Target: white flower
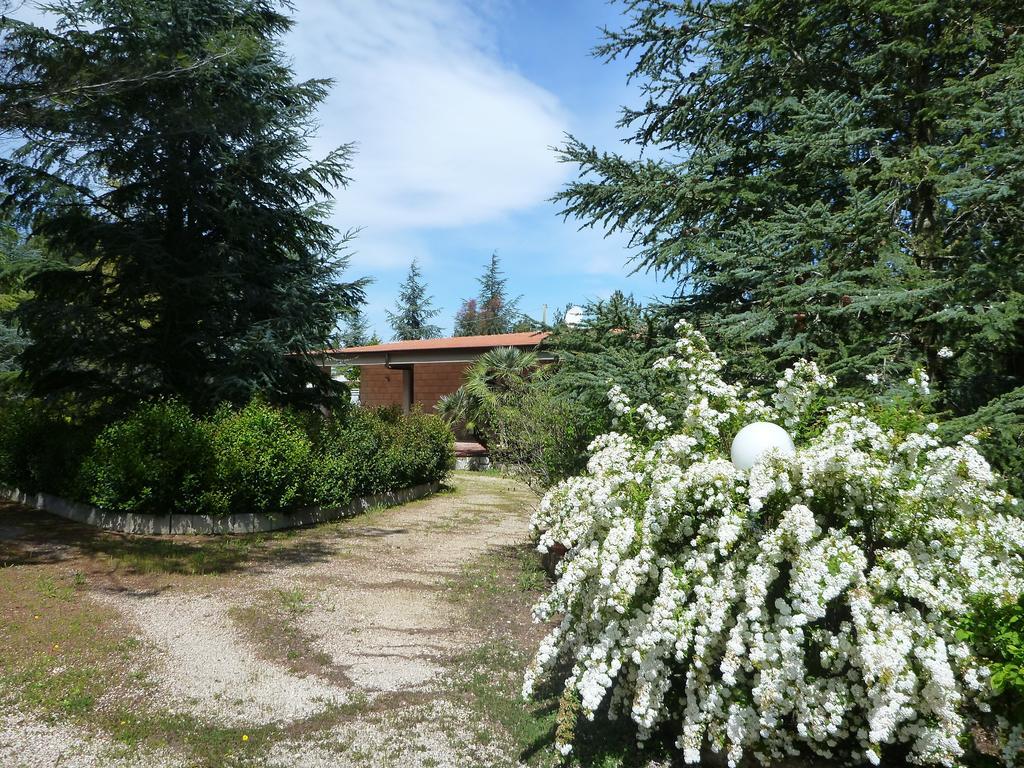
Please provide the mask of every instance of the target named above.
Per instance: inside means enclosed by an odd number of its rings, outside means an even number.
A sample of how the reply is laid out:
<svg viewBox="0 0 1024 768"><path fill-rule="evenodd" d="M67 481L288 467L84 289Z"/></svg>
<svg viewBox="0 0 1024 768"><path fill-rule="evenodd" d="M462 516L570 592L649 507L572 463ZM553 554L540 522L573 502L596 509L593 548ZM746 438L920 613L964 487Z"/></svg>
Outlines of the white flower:
<svg viewBox="0 0 1024 768"><path fill-rule="evenodd" d="M922 395L930 395L930 379L927 373L922 369L916 369L912 377L908 378L907 383L918 391Z"/></svg>
<svg viewBox="0 0 1024 768"><path fill-rule="evenodd" d="M944 346L938 350L937 355L939 358L946 359L951 359L954 355L953 351L949 346Z"/></svg>
<svg viewBox="0 0 1024 768"><path fill-rule="evenodd" d="M788 428L798 424L808 408L820 391L833 388L835 382L835 378L821 373L815 363L801 359L791 368L786 370L782 378L776 382L776 391L772 397L774 408Z"/></svg>
<svg viewBox="0 0 1024 768"><path fill-rule="evenodd" d="M750 756L768 765L799 752L852 766L884 762L891 743L905 744L915 765L958 766L973 712L986 707L987 672L955 633L958 620L978 594L1012 598L1024 592L1024 522L970 435L953 447L940 444L935 422L920 433L899 435L871 420L863 403L822 410L817 394L832 381L804 360L780 378L770 406L720 378L721 363L691 326L682 322L675 354L655 364L675 381L669 394L683 417L674 425L651 403L636 405L619 386L608 397L621 429L593 440L586 472L548 491L531 521L541 550L566 546L555 585L533 611L538 621L562 618L541 644L524 682L524 696L563 659L573 665L565 689L578 695L583 715L591 719L604 703L633 719L641 742L659 725L673 729L683 763L697 763L705 744L722 752L733 767ZM747 471L737 470L725 456L731 436L750 417L781 420L803 435L813 406L817 427L791 457L776 456ZM1001 731L1003 754L1014 756L1024 737L1022 727L1005 723ZM907 382L923 394L929 393L928 374L918 370Z"/></svg>

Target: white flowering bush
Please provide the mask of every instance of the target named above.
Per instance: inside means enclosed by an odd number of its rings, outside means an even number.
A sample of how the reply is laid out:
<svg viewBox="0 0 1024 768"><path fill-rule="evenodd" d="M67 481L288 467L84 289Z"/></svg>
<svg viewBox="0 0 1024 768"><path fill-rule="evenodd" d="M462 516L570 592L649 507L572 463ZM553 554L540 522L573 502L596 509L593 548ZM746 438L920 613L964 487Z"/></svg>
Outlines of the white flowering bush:
<svg viewBox="0 0 1024 768"><path fill-rule="evenodd" d="M764 764L803 754L858 766L897 754L921 765L958 765L970 747L969 733L989 694L988 671L966 642L957 640L957 622L981 595L1006 603L1024 592L1024 521L970 437L951 447L938 443L934 424L908 434L880 424L863 403L825 408L820 394L834 383L806 361L786 372L768 402L722 380L720 363L701 335L682 322L676 354L657 362L667 379L659 404L635 403L617 386L609 393L617 430L594 440L586 473L560 483L544 497L532 522L542 552L559 545L567 550L550 593L534 608L537 621L557 620L526 675L523 695L530 696L539 677L565 668L563 709L592 719L605 704L611 717L629 716L642 743L658 728L671 731L685 763L697 763L704 749L725 753L731 766L752 758ZM769 454L747 471L738 470L727 458L732 437L745 423L768 420L785 426L796 439L796 455ZM558 735L563 755L571 749L571 728Z"/></svg>

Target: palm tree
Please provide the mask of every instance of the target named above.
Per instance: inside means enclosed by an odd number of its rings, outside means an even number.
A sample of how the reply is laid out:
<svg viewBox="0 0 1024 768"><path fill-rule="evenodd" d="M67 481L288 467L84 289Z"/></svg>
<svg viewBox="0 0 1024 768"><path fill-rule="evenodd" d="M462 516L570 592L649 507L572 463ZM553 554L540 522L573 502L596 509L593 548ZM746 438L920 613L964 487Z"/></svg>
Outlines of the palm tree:
<svg viewBox="0 0 1024 768"><path fill-rule="evenodd" d="M467 371L464 384L455 392L440 399L435 411L453 425L464 424L467 431L474 433L481 441L486 442L487 422L503 406L514 406L516 395L521 393L542 373L536 353L511 347L497 347L481 355Z"/></svg>
<svg viewBox="0 0 1024 768"><path fill-rule="evenodd" d="M465 430L471 433L475 432L476 425L471 416L476 407L476 403L463 386L451 393L440 397L435 407L435 413L444 419L453 427L463 425Z"/></svg>

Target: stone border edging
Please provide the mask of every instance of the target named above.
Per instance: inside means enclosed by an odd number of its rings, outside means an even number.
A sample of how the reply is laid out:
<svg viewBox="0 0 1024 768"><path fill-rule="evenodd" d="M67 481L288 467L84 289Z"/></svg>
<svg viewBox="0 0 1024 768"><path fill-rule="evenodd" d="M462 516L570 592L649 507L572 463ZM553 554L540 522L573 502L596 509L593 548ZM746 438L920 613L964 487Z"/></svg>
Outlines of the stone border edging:
<svg viewBox="0 0 1024 768"><path fill-rule="evenodd" d="M395 491L391 491L358 498L343 506L327 508L308 508L286 513L237 513L220 516L189 514L152 515L122 512L112 512L45 493L27 493L16 489L0 488L0 498L17 502L77 522L106 530L132 534L165 535L244 534L310 526L355 515L377 506L394 506L416 500L440 490L440 482L434 481Z"/></svg>

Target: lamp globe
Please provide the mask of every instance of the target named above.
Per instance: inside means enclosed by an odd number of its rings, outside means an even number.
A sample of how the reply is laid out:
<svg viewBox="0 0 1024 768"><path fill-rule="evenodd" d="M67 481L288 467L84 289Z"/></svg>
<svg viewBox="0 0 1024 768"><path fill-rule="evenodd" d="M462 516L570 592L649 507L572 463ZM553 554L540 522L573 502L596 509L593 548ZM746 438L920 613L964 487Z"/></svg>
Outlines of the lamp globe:
<svg viewBox="0 0 1024 768"><path fill-rule="evenodd" d="M795 447L792 439L785 429L771 422L755 422L743 427L734 438L731 445L731 461L738 469L749 470L768 453L772 452L785 456L795 455Z"/></svg>

